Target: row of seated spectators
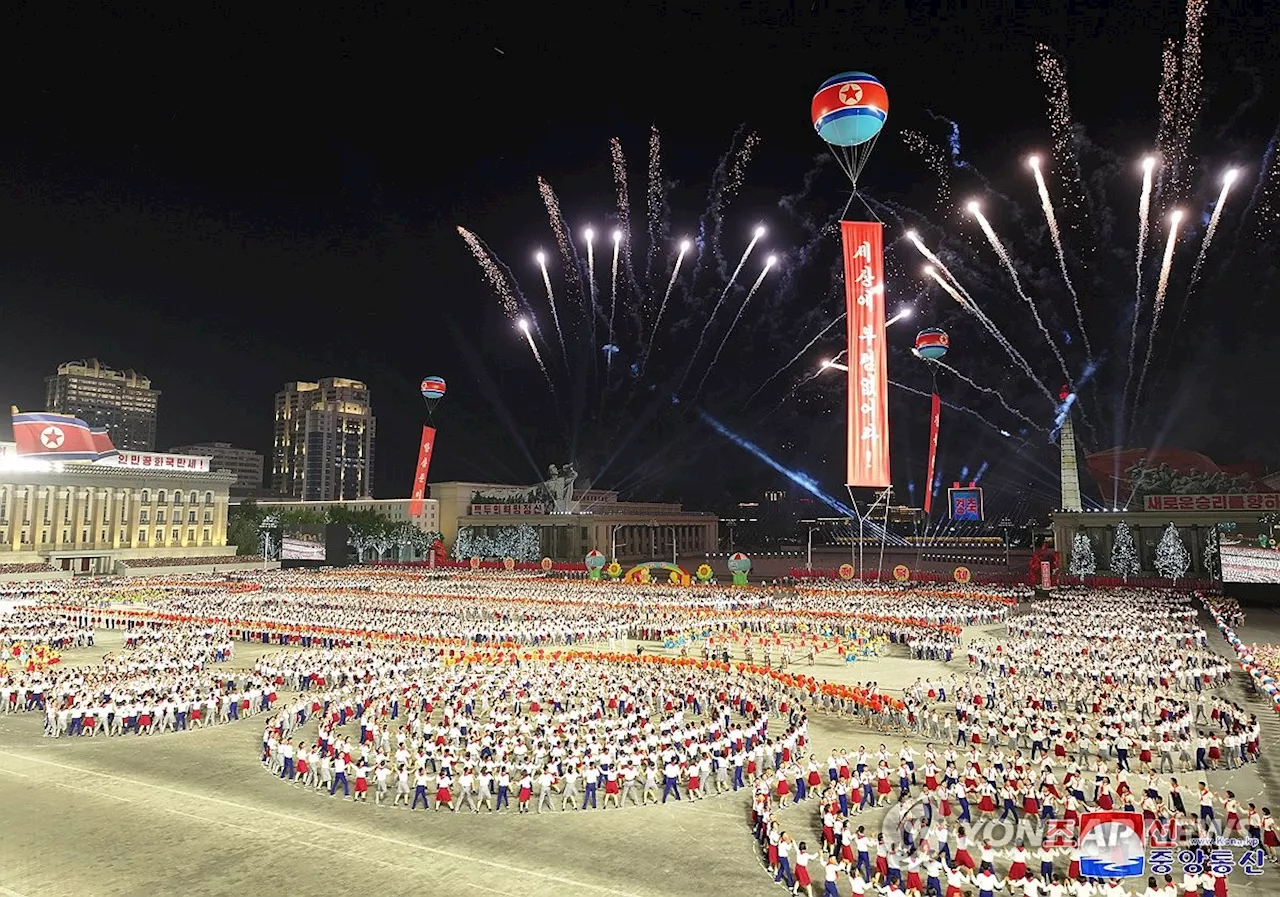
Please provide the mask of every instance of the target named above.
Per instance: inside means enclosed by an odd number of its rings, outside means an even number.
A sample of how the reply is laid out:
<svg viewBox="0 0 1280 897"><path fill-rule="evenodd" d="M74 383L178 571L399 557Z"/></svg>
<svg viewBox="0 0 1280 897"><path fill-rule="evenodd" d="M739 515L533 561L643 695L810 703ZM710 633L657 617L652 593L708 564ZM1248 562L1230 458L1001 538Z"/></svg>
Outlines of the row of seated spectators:
<svg viewBox="0 0 1280 897"><path fill-rule="evenodd" d="M200 557L173 557L131 558L120 562L124 568L147 568L181 566L210 566L262 562L262 555L234 555L232 556Z"/></svg>

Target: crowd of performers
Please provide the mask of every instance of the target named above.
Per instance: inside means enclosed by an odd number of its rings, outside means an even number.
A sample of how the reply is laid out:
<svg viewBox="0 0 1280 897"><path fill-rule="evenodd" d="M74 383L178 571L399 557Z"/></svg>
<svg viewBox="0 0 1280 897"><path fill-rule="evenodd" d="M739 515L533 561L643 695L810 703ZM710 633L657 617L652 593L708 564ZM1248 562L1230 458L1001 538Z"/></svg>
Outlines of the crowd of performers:
<svg viewBox="0 0 1280 897"><path fill-rule="evenodd" d="M1081 880L1077 848L993 841L993 823L1077 818L1091 809L1131 809L1162 825L1205 826L1257 839L1274 862L1279 841L1270 808L1232 789L1234 771L1260 758L1260 721L1223 692L1232 666L1209 645L1191 597L1168 592L1068 590L1010 617L1015 591L623 588L513 576L272 573L203 582L176 577L152 582L144 600L122 607L109 587L47 591L0 626L90 644L94 629L125 629L125 648L95 665L0 676L0 712L44 711L48 736L166 731L266 712L260 760L273 775L321 794L419 810L517 813L622 808L748 791L762 862L777 882L809 895L820 880L825 894L958 894L1093 897L1133 893L1124 884ZM935 663L932 674L891 696L875 685L832 685L804 674L815 655L829 650L841 655L871 641ZM819 752L808 734L810 713L852 718L882 733L880 740ZM1150 886L1152 897L1170 889L1225 891L1225 881L1208 870ZM247 671L216 673L234 658L236 641L280 646ZM588 649L628 638L659 643L684 656L646 656ZM964 626L986 627L987 636L962 643ZM1219 620L1239 612L1219 602Z"/></svg>
<svg viewBox="0 0 1280 897"><path fill-rule="evenodd" d="M1233 771L1260 758L1260 724L1254 713L1215 692L1231 675L1221 656L1209 650L1189 598L1162 593L1118 595L1077 592L1041 603L1010 621L1005 637L968 645L968 672L917 682L904 693L910 727L925 741L832 751L825 761L812 756L798 777L793 769L776 769L756 780L752 821L762 860L776 881L812 894L812 882L822 880L825 893L885 893L957 895L976 892L987 897L1000 889L1030 897L1226 892L1225 870L1189 866L1179 881L1153 880L1135 892L1117 881L1088 881L1081 877L1079 847L1043 845L1039 824L1047 820L1076 820L1088 809L1137 811L1164 831L1216 832L1255 840L1273 863L1280 843L1271 809L1231 789ZM807 822L779 812L802 800L813 807ZM875 813L876 823L859 824L863 813ZM1029 836L1009 844L1008 831Z"/></svg>
<svg viewBox="0 0 1280 897"><path fill-rule="evenodd" d="M81 665L28 665L0 671L0 714L35 712L44 714L44 735L55 738L157 734L230 722L270 710L277 699L274 685L260 675L244 671L216 670L212 664L225 664L234 657L234 644L226 625L173 623L129 627L121 651L106 653L97 663ZM92 622L87 615L58 613L26 605L0 619L0 630L9 633L41 632L82 648L93 646Z"/></svg>

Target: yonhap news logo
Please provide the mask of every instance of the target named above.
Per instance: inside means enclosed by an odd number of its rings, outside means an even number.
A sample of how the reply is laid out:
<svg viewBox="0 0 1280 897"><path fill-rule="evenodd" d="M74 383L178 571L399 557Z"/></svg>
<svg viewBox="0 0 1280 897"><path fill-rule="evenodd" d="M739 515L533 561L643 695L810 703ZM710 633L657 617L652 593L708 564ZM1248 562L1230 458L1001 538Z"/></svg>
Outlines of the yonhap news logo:
<svg viewBox="0 0 1280 897"><path fill-rule="evenodd" d="M1080 872L1082 876L1100 878L1125 878L1142 876L1145 871L1144 821L1141 814L1134 812L1100 811L1081 814L1079 821Z"/></svg>

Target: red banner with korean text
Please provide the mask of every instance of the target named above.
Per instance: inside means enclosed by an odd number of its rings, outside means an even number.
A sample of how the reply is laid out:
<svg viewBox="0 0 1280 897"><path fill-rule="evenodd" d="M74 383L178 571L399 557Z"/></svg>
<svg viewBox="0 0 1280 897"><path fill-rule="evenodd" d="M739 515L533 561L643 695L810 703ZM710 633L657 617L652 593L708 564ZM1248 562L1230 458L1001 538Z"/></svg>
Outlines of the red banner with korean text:
<svg viewBox="0 0 1280 897"><path fill-rule="evenodd" d="M924 510L927 518L931 511L935 463L938 443L940 419L940 397L936 392L931 397L930 434L924 497Z"/></svg>
<svg viewBox="0 0 1280 897"><path fill-rule="evenodd" d="M416 468L409 512L412 518L423 514L429 468L435 440L436 430L428 425L423 425L418 460Z"/></svg>
<svg viewBox="0 0 1280 897"><path fill-rule="evenodd" d="M841 221L847 306L848 368L847 411L848 443L846 483L850 486L883 488L890 485L889 444L885 335L885 298L883 268L883 227L881 223Z"/></svg>

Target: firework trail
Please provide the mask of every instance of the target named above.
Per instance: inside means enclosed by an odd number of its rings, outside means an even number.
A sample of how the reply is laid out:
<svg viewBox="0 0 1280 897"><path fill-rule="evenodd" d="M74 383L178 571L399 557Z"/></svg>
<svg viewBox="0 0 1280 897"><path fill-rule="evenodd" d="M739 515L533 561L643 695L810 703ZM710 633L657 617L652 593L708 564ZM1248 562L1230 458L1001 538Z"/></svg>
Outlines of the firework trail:
<svg viewBox="0 0 1280 897"><path fill-rule="evenodd" d="M735 156L729 170L725 186L726 203L739 192L744 181L746 169L760 140L759 134L752 132L745 137L742 147Z"/></svg>
<svg viewBox="0 0 1280 897"><path fill-rule="evenodd" d="M458 225L456 229L480 266L486 278L497 295L503 312L513 319L519 312L519 302L508 281L503 275L496 260L477 236L465 228Z"/></svg>
<svg viewBox="0 0 1280 897"><path fill-rule="evenodd" d="M1239 172L1235 169L1231 169L1225 173L1222 187L1216 202L1200 248L1196 258L1178 318L1178 324L1180 325L1187 309L1190 298L1200 278L1201 272L1211 243L1218 227L1228 193L1237 178Z"/></svg>
<svg viewBox="0 0 1280 897"><path fill-rule="evenodd" d="M1039 157L1033 156L1028 160L1033 172L1042 206L1063 277L1073 302L1074 309L1086 351L1087 360L1092 363L1093 355L1078 295L1069 274L1059 227L1045 180L1041 171Z"/></svg>
<svg viewBox="0 0 1280 897"><path fill-rule="evenodd" d="M977 418L989 427L995 430L1005 437L1010 437L1009 432L995 424L975 410L966 406L939 399L941 404L952 409L970 414ZM933 394L892 380L888 380L889 385L916 395L931 398Z"/></svg>
<svg viewBox="0 0 1280 897"><path fill-rule="evenodd" d="M587 259L590 306L589 310L591 347L595 348L597 341L597 313L598 309L594 254L594 230L589 227L584 230L584 236L587 246ZM591 356L594 369L597 359L596 353L592 351Z"/></svg>
<svg viewBox="0 0 1280 897"><path fill-rule="evenodd" d="M926 166L938 179L939 184L938 197L938 210L943 210L951 206L950 174L946 154L943 149L918 132L911 130L904 130L901 134L903 140L909 149L923 158Z"/></svg>
<svg viewBox="0 0 1280 897"><path fill-rule="evenodd" d="M1136 279L1136 304L1140 305L1142 294L1142 278L1145 250L1149 236L1150 207L1153 182L1153 171L1156 161L1153 157L1149 157L1143 160L1143 176L1142 189L1139 206L1139 221L1138 240L1135 269ZM1130 364L1132 362L1132 350Z"/></svg>
<svg viewBox="0 0 1280 897"><path fill-rule="evenodd" d="M1005 410L1035 428L1044 432L1045 428L1038 424L1026 415L1008 404L1001 393L997 390L979 384L953 367L938 359L926 359L929 363L934 364L981 392L995 396Z"/></svg>
<svg viewBox="0 0 1280 897"><path fill-rule="evenodd" d="M1187 162L1190 156L1191 146L1200 118L1203 88L1202 49L1203 28L1208 4L1207 0L1186 0L1185 35L1182 45L1176 125L1173 146L1173 164L1172 173L1173 201L1180 200L1188 179Z"/></svg>
<svg viewBox="0 0 1280 897"><path fill-rule="evenodd" d="M1125 388L1122 399L1127 398L1128 390L1133 376L1141 306L1142 302L1142 279L1145 250L1149 236L1150 209L1153 181L1153 171L1156 161L1153 157L1149 157L1143 160L1143 184L1139 207L1139 227L1135 269L1136 281L1135 299L1128 356L1128 371ZM1121 419L1124 412L1121 408Z"/></svg>
<svg viewBox="0 0 1280 897"><path fill-rule="evenodd" d="M690 240L683 240L680 245L678 255L670 278L653 325L649 340L641 360L642 365L647 362L666 307L673 288L679 273L682 262L691 245Z"/></svg>
<svg viewBox="0 0 1280 897"><path fill-rule="evenodd" d="M756 426L773 415L778 410L802 387L821 376L831 369L847 371L847 366L841 363L841 359L847 355L847 350L843 349L832 358L823 361L816 370L800 379L763 415L756 422Z"/></svg>
<svg viewBox="0 0 1280 897"><path fill-rule="evenodd" d="M703 348L708 331L758 241L765 235L766 229L762 226L757 226L749 243L720 295L700 333L698 341L689 358L689 363L685 370L677 389L677 394L683 386L699 353Z"/></svg>
<svg viewBox="0 0 1280 897"><path fill-rule="evenodd" d="M1066 173L1063 177L1066 205L1077 214L1068 216L1073 228L1079 228L1078 219L1085 208L1086 201L1078 155L1075 146L1069 94L1065 70L1061 60L1050 47L1038 42L1035 47L1036 68L1046 89L1053 146L1053 158L1057 161L1060 171Z"/></svg>
<svg viewBox="0 0 1280 897"><path fill-rule="evenodd" d="M725 210L740 191L745 175L746 168L761 138L753 132L747 134L740 147L734 147L744 128L739 128L729 148L721 158L713 175L707 208L700 222L698 243L701 250L694 271L694 283L698 279L705 258L715 261L719 278L725 278L727 265L722 253L721 245ZM708 242L707 227L708 221L711 225Z"/></svg>
<svg viewBox="0 0 1280 897"><path fill-rule="evenodd" d="M747 404L754 400L764 389L770 383L782 374L804 355L813 345L834 327L844 321L847 313L842 312L839 316L829 323L791 358L766 379L747 399Z"/></svg>
<svg viewBox="0 0 1280 897"><path fill-rule="evenodd" d="M1171 267L1178 234L1178 228L1183 213L1179 210L1175 210L1171 217L1171 224L1166 244L1155 297L1153 305L1152 319L1149 330L1147 350L1133 399L1135 420L1141 395L1151 360L1154 342L1165 300ZM1130 431L1132 431L1134 420L1130 421Z"/></svg>
<svg viewBox="0 0 1280 897"><path fill-rule="evenodd" d="M630 205L625 156L619 138L613 137L610 141L612 171L616 189L619 220L619 227L624 237L629 237L630 231ZM631 264L630 247L628 242L623 250L624 258L629 268Z"/></svg>
<svg viewBox="0 0 1280 897"><path fill-rule="evenodd" d="M614 230L613 235L613 249L611 265L611 296L609 316L608 343L610 347L616 347L614 329L617 294L617 278L619 257L623 234L621 230ZM606 373L610 372L613 352L609 351L606 357Z"/></svg>
<svg viewBox="0 0 1280 897"><path fill-rule="evenodd" d="M566 278L571 290L576 286L581 294L580 270L577 259L576 251L571 242L557 197L552 187L540 176L536 182L547 212L566 271L575 275Z"/></svg>
<svg viewBox="0 0 1280 897"><path fill-rule="evenodd" d="M1277 172L1276 170L1277 146L1280 142L1280 124L1278 124L1263 154L1259 169L1259 177L1246 208L1242 214L1242 221L1256 210L1255 225L1256 237L1264 240L1275 226L1275 214L1274 195L1276 191Z"/></svg>
<svg viewBox="0 0 1280 897"><path fill-rule="evenodd" d="M647 204L649 245L646 270L646 281L652 282L652 271L657 249L663 235L663 216L665 201L661 160L661 140L659 132L656 127L651 127L649 146Z"/></svg>
<svg viewBox="0 0 1280 897"><path fill-rule="evenodd" d="M568 362L567 350L562 331L556 301L546 265L546 254L540 251L536 255L536 260L541 272L562 353L563 358L567 368Z"/></svg>
<svg viewBox="0 0 1280 897"><path fill-rule="evenodd" d="M1019 295L1027 304L1031 310L1036 323L1054 354L1068 383L1073 383L1073 379L1068 371L1065 361L1050 332L1044 323L1033 301L1025 291L1010 256L992 227L981 211L980 207L975 202L968 205L968 210L975 217L987 238L1008 272Z"/></svg>
<svg viewBox="0 0 1280 897"><path fill-rule="evenodd" d="M1023 356L1019 353L985 313L981 309L973 298L942 261L922 243L915 231L908 231L906 235L926 259L933 264L925 269L925 273L941 286L963 308L973 314L997 341L1010 357L1028 376L1051 402L1056 402L1053 395L1037 376ZM950 282L944 280L939 271L945 273Z"/></svg>
<svg viewBox="0 0 1280 897"><path fill-rule="evenodd" d="M528 321L522 318L518 324L547 383L554 399L556 398L554 384L541 354L533 337Z"/></svg>
<svg viewBox="0 0 1280 897"><path fill-rule="evenodd" d="M1169 161L1174 159L1176 152L1174 145L1178 116L1178 80L1179 68L1178 43L1171 38L1166 38L1163 45L1161 79L1157 97L1160 114L1156 145L1157 152L1162 159ZM1163 182L1164 171L1162 169L1161 180Z"/></svg>
<svg viewBox="0 0 1280 897"><path fill-rule="evenodd" d="M769 256L759 275L748 292L725 334L719 346L693 395L695 399L700 393L721 355L733 332L751 300L776 262L775 256Z"/></svg>

